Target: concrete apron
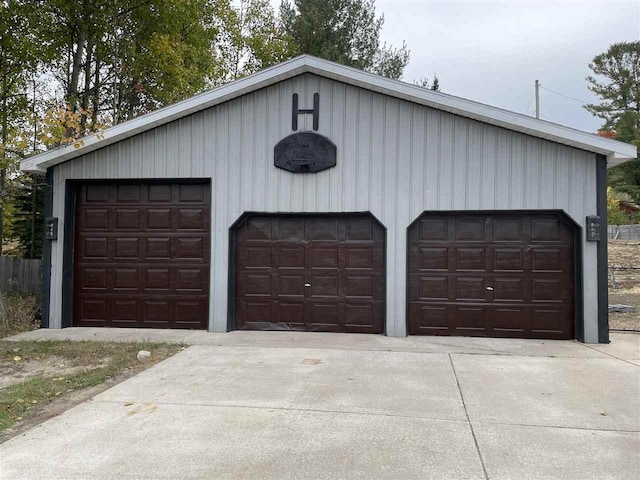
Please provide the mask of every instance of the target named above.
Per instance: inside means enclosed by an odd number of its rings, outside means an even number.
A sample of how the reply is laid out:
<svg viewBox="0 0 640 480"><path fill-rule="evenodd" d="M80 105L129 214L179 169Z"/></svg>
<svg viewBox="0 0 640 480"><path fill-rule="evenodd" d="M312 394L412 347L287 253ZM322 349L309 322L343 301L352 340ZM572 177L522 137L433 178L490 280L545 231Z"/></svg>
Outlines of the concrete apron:
<svg viewBox="0 0 640 480"><path fill-rule="evenodd" d="M392 338L362 335L298 334L283 332L239 332L223 334L165 331L126 331L110 329L69 329L32 332L26 338L52 338L41 335L51 331L75 339L176 341L177 336L194 346L0 446L0 478L214 478L305 479L328 478L451 479L640 478L640 335L612 334L612 344L594 347L572 342L455 338Z"/></svg>

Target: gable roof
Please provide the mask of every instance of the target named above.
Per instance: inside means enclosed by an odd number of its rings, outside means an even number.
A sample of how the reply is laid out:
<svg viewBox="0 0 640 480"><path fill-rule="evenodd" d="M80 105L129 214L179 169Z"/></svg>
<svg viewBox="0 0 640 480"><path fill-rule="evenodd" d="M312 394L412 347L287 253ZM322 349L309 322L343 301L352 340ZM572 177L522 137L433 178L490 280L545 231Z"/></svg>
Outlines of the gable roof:
<svg viewBox="0 0 640 480"><path fill-rule="evenodd" d="M259 89L305 73L310 73L383 94L452 113L511 130L607 156L609 167L636 157L636 147L632 145L575 129L484 104L383 77L308 55L303 55L179 102L106 129L100 138L96 135L84 137L82 146L68 145L33 156L21 162L21 170L40 174L48 168L183 117L214 106Z"/></svg>

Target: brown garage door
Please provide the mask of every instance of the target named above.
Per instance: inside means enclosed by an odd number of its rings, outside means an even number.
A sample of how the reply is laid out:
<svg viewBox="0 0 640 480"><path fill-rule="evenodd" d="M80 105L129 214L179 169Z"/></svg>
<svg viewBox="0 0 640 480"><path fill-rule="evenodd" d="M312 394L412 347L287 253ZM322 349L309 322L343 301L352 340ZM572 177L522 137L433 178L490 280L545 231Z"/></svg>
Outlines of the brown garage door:
<svg viewBox="0 0 640 480"><path fill-rule="evenodd" d="M99 326L204 329L208 323L210 226L210 188L208 184L181 183L148 184L144 183L115 183L111 184L90 184L79 186L77 191L74 281L74 326Z"/></svg>
<svg viewBox="0 0 640 480"><path fill-rule="evenodd" d="M245 218L236 229L235 258L235 320L237 329L379 333L383 332L385 283L384 274L384 229L371 217L365 214L333 216L252 215Z"/></svg>
<svg viewBox="0 0 640 480"><path fill-rule="evenodd" d="M427 335L456 335L564 339L574 338L575 277L574 272L574 231L572 226L558 213L506 214L440 214L426 213L408 228L408 330L410 334Z"/></svg>

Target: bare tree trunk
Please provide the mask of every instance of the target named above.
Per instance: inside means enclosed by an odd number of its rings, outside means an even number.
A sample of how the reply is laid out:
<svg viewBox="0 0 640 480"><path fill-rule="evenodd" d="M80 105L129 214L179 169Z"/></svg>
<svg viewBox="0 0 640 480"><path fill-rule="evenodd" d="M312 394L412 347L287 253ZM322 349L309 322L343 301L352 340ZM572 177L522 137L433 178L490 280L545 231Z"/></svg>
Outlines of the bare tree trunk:
<svg viewBox="0 0 640 480"><path fill-rule="evenodd" d="M99 106L100 106L100 95L101 91L100 86L100 67L101 67L99 59L97 56L97 46L96 48L96 59L95 69L93 90L92 105L92 113L91 115L92 125L95 129L97 123Z"/></svg>
<svg viewBox="0 0 640 480"><path fill-rule="evenodd" d="M67 100L70 104L71 109L74 113L77 109L78 95L78 86L80 75L82 68L82 59L85 48L86 36L86 31L84 26L80 26L78 34L76 49L73 55L72 68L67 94Z"/></svg>
<svg viewBox="0 0 640 480"><path fill-rule="evenodd" d="M89 104L89 98L91 94L91 63L93 59L93 51L94 47L93 42L93 35L91 35L87 41L85 65L84 66L84 89L82 93L82 99L81 104L82 110L86 111ZM81 126L84 131L85 125L86 127L87 115L83 113L81 116Z"/></svg>
<svg viewBox="0 0 640 480"><path fill-rule="evenodd" d="M6 64L3 69L2 92L2 126L1 137L2 157L0 160L0 239L0 256L2 256L4 217L4 200L6 177L6 167L4 166L6 159L6 152L5 148L8 141L8 102L7 104L8 91L7 80L8 72L3 71L7 69Z"/></svg>

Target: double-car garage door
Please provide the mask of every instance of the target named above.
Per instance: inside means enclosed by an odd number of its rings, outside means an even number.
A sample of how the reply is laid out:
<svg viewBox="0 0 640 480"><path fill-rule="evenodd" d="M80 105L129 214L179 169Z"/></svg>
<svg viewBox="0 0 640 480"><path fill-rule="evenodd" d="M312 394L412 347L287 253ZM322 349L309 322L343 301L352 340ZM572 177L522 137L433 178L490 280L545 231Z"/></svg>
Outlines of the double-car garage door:
<svg viewBox="0 0 640 480"><path fill-rule="evenodd" d="M425 213L408 228L407 333L425 335L467 335L539 338L574 338L575 298L574 228L558 213L463 213ZM76 201L73 282L73 324L79 326L103 326L169 328L208 328L209 314L210 188L208 182L140 183L88 183L77 186ZM385 327L385 230L370 214L306 215L249 214L232 228L231 292L232 328L242 329L382 333Z"/></svg>

